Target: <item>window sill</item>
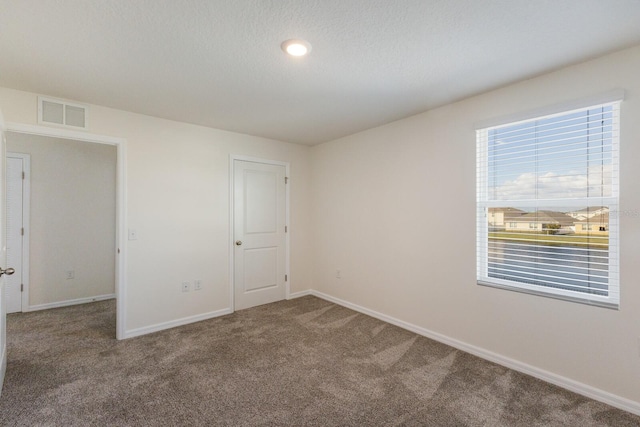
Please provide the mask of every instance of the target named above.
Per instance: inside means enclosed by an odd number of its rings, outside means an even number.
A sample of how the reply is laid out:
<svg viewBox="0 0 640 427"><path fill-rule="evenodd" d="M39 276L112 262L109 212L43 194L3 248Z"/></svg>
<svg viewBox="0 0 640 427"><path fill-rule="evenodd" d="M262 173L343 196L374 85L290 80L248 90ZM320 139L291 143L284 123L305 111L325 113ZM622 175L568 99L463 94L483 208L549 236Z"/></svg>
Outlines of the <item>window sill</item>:
<svg viewBox="0 0 640 427"><path fill-rule="evenodd" d="M573 297L545 292L505 285L479 280L477 282L478 285L511 291L528 294L571 302L593 306L616 310L619 310L619 304L591 300L577 297Z"/></svg>

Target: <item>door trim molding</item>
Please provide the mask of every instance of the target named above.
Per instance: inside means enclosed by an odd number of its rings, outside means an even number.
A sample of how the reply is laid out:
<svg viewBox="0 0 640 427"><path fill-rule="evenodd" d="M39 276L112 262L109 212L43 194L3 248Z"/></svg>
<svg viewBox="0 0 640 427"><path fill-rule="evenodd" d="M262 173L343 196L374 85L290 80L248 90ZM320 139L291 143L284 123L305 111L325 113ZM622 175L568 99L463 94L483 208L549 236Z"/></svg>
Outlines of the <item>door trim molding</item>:
<svg viewBox="0 0 640 427"><path fill-rule="evenodd" d="M29 260L30 248L30 181L31 183L30 166L31 162L30 158L30 154L15 152L6 152L6 158L18 158L23 160L23 171L25 175L22 188L22 214L23 216L22 223L24 230L22 237L22 279L23 291L21 294L21 312L25 312L30 311L29 298L29 287L30 281L29 274L30 258Z"/></svg>
<svg viewBox="0 0 640 427"><path fill-rule="evenodd" d="M229 232L229 281L229 307L232 314L235 310L235 298L234 275L235 271L234 266L235 264L234 239L234 163L236 160L280 166L285 166L285 176L290 178L290 163L288 162L267 159L250 156L230 154L229 167ZM291 286L290 261L290 236L291 232L290 225L290 184L285 185L285 223L288 227L288 231L285 235L285 274L289 277L285 284L285 299L289 299Z"/></svg>
<svg viewBox="0 0 640 427"><path fill-rule="evenodd" d="M115 290L117 298L116 333L116 338L120 340L126 338L126 293L127 289L126 282L126 244L127 240L126 231L126 150L127 139L122 138L64 129L18 123L6 122L5 132L11 132L74 140L78 141L111 145L115 146L117 151L116 168L116 243Z"/></svg>

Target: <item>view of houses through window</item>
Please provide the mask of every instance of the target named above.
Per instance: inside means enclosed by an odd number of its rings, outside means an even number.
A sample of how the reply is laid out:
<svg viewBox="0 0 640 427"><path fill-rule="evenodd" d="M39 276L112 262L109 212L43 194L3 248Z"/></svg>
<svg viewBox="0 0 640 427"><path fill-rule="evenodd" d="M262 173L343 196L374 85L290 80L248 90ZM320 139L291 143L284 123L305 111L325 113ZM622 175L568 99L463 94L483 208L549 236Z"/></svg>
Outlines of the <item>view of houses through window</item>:
<svg viewBox="0 0 640 427"><path fill-rule="evenodd" d="M617 306L619 301L618 226L618 175L619 101L477 130L477 241L478 283L556 296L609 306Z"/></svg>
<svg viewBox="0 0 640 427"><path fill-rule="evenodd" d="M529 211L512 207L493 207L488 209L488 272L490 277L499 278L533 284L605 295L607 290L609 245L609 207L596 206L579 209L540 209Z"/></svg>

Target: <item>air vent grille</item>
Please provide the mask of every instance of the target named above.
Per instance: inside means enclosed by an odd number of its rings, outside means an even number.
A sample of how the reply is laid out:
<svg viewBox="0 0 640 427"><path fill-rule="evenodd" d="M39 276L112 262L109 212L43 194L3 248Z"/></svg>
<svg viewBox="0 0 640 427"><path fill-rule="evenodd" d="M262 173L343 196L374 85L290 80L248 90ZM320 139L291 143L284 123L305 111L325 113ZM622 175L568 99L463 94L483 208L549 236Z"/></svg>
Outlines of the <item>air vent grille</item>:
<svg viewBox="0 0 640 427"><path fill-rule="evenodd" d="M50 124L72 128L87 129L88 110L88 106L80 104L72 103L62 100L42 97L38 97L38 120L39 124Z"/></svg>

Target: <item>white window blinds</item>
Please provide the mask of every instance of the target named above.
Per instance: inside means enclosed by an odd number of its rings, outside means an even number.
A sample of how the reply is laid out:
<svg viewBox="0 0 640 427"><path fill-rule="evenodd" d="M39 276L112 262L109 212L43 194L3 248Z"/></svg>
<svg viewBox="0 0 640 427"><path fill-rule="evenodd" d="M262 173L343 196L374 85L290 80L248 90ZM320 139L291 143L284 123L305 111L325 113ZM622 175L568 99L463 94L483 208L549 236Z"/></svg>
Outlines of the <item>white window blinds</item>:
<svg viewBox="0 0 640 427"><path fill-rule="evenodd" d="M484 129L477 130L477 283L616 308L619 302L618 224L619 101Z"/></svg>

